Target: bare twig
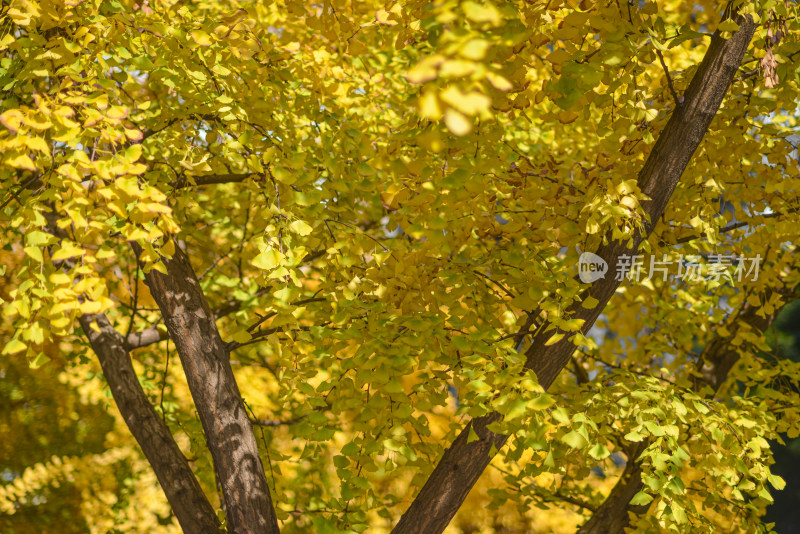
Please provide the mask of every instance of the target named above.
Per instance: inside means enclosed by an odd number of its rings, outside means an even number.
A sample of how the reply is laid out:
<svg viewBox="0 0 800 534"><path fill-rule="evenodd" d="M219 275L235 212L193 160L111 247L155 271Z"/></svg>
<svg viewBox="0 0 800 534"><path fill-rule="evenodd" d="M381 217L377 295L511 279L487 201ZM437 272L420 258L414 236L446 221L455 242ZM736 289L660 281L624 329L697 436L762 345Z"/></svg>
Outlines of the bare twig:
<svg viewBox="0 0 800 534"><path fill-rule="evenodd" d="M674 100L676 107L680 106L684 100L682 96L678 96L674 88L672 78L661 51L656 48L656 53L663 68L665 73L668 86Z"/></svg>
<svg viewBox="0 0 800 534"><path fill-rule="evenodd" d="M170 356L169 347L169 342L167 343L166 358L165 367L161 385L160 396L160 401L159 403L163 421L166 425L166 416L163 403L164 401L164 395L169 366L169 360Z"/></svg>
<svg viewBox="0 0 800 534"><path fill-rule="evenodd" d="M123 339L127 339L131 334L136 317L138 313L138 296L139 282L138 278L139 270L139 255L138 251L134 251L135 259L135 268L133 278L131 282L133 286L133 299L131 307L132 309L131 315L129 321L128 327Z"/></svg>
<svg viewBox="0 0 800 534"><path fill-rule="evenodd" d="M317 297L315 296L322 290L319 290L314 296L309 298L296 301L291 303L290 305L295 306L303 306L301 305L317 302L323 302L327 300L325 298ZM252 332L267 320L275 316L278 312L273 311L268 313L263 316L255 323L249 327L248 326L247 332Z"/></svg>
<svg viewBox="0 0 800 534"><path fill-rule="evenodd" d="M490 281L496 285L501 289L502 289L505 294L514 299L516 296L502 284L494 280L489 276L482 273L477 270L473 270L474 273Z"/></svg>
<svg viewBox="0 0 800 534"><path fill-rule="evenodd" d="M753 221L741 221L727 225L719 230L720 233L727 233L753 224ZM703 236L697 235L693 235L677 239L673 244L684 244L701 238ZM767 218L774 218L784 215L780 211L767 214L759 215L760 217Z"/></svg>
<svg viewBox="0 0 800 534"><path fill-rule="evenodd" d="M307 416L307 414L300 416L287 420L279 420L257 419L251 419L251 422L255 425L262 427L270 427L287 426L298 422Z"/></svg>
<svg viewBox="0 0 800 534"><path fill-rule="evenodd" d="M383 244L374 237L368 234L359 228L345 222L332 219L325 219L326 224L330 222L340 224L352 229L356 231L361 233L379 245L385 252L390 252L390 249Z"/></svg>
<svg viewBox="0 0 800 534"><path fill-rule="evenodd" d="M239 183L244 181L252 176L257 176L257 173L224 173L222 174L212 174L187 177L183 174L171 185L176 189L185 188L195 186L213 185L231 183ZM189 178L193 179L194 183L189 183Z"/></svg>

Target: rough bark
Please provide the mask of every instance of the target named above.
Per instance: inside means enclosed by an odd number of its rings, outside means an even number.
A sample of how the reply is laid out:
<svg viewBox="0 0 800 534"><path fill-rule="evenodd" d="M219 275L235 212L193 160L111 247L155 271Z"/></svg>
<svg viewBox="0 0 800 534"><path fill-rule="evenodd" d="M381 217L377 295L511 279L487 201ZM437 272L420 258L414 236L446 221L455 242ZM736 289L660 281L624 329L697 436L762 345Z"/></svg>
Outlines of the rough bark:
<svg viewBox="0 0 800 534"><path fill-rule="evenodd" d="M153 269L145 275L145 280L155 301L160 309L170 337L176 346L213 460L218 480L222 490L229 531L236 534L253 533L277 534L279 529L255 437L229 361L229 350L221 338L212 313L188 258L176 243L174 257L162 259L166 274Z"/></svg>
<svg viewBox="0 0 800 534"><path fill-rule="evenodd" d="M649 217L644 231L634 236L632 249L625 243L611 241L596 252L609 266L606 277L595 282L584 294L584 298L591 296L600 302L592 309L585 309L579 301L568 310L572 317L585 320L581 330L586 334L620 284L614 277L620 256L633 253L649 234L660 217L680 178L717 112L747 49L756 27L751 18L738 16L737 21L740 27L728 41L715 32L705 56L684 95L684 102L675 109L655 144L638 177L639 189L652 199L642 205ZM393 530L392 534L441 533L458 510L466 496L491 460L488 453L493 442L499 449L508 437L492 433L486 427L499 414L491 414L470 423L481 439L468 443L469 425L465 428L444 455L420 492ZM575 348L568 335L554 345L544 345L555 332L535 336L526 356L526 368L534 372L543 388L548 389L569 360Z"/></svg>
<svg viewBox="0 0 800 534"><path fill-rule="evenodd" d="M109 323L105 315L83 315L78 320L98 358L116 404L128 427L151 465L177 519L184 532L202 534L219 532L220 526L215 513L169 430L150 403L141 387L132 365L129 354L123 345L123 338ZM98 330L90 327L94 321Z"/></svg>
<svg viewBox="0 0 800 534"><path fill-rule="evenodd" d="M595 282L586 294L598 300L599 304L591 309L584 308L581 301L575 304L568 311L571 317L585 320L581 332L587 333L620 284L613 275L622 256L632 254L650 233L662 215L665 207L689 161L699 145L720 105L742 60L756 27L750 18L738 17L740 29L728 40L722 39L717 31L713 36L708 50L684 96L684 103L676 108L654 146L638 177L638 186L651 200L642 204L649 217L643 233L636 233L631 249L623 242L611 241L597 251L598 255L608 262L609 269L606 277ZM544 346L550 337L550 333L536 337L527 353L526 367L535 372L541 385L547 389L568 362L575 347L568 336L550 346Z"/></svg>
<svg viewBox="0 0 800 534"><path fill-rule="evenodd" d="M125 345L128 350L132 350L150 345L164 340L168 338L168 334L164 331L156 327L152 327L141 331L128 334L125 340Z"/></svg>
<svg viewBox="0 0 800 534"><path fill-rule="evenodd" d="M85 314L79 317L79 322L93 350L97 356L117 407L152 468L183 531L202 534L219 532L220 526L215 511L208 500L168 428L150 403L139 382L131 361L126 340L112 327L105 314ZM58 227L58 214L53 211L44 213L47 220L47 231L62 240L65 236L64 231ZM68 271L75 267L75 258L56 262L54 266Z"/></svg>

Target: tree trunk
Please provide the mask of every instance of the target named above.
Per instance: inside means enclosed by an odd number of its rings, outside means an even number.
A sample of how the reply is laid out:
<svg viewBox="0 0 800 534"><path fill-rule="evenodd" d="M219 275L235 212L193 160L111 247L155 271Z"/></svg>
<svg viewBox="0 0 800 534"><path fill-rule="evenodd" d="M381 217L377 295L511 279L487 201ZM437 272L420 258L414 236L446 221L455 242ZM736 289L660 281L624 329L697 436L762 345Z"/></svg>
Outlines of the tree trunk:
<svg viewBox="0 0 800 534"><path fill-rule="evenodd" d="M440 533L445 529L475 483L492 459L490 452L493 444L498 451L509 437L493 433L485 427L501 417L496 412L486 416L474 419L459 435L444 455L409 508L392 531L392 534L405 533ZM474 429L479 438L467 444L470 428Z"/></svg>
<svg viewBox="0 0 800 534"><path fill-rule="evenodd" d="M158 415L141 387L131 361L126 340L112 327L105 314L85 314L79 317L79 322L93 350L97 356L117 407L152 468L183 531L207 534L219 532L220 526L215 511L209 502L167 426ZM59 239L64 239L64 231L58 227L58 214L52 210L44 213L47 220L46 230ZM54 262L56 267L67 271L75 267L76 261L72 258Z"/></svg>
<svg viewBox="0 0 800 534"><path fill-rule="evenodd" d="M215 513L169 430L150 403L141 387L131 363L129 354L123 346L122 336L110 325L105 315L83 315L78 320L100 362L104 376L110 387L115 402L127 425L153 469L160 484L183 531L188 533L209 534L219 532L220 526ZM92 323L96 324L98 331L92 328Z"/></svg>
<svg viewBox="0 0 800 534"><path fill-rule="evenodd" d="M629 454L628 462L622 474L609 495L588 521L578 530L577 534L623 534L630 523L630 514L642 514L650 507L646 505L634 506L630 505L631 500L644 486L641 476L642 472L641 464L636 458L644 449L646 444L642 443Z"/></svg>
<svg viewBox="0 0 800 534"><path fill-rule="evenodd" d="M619 285L614 275L621 255L635 253L640 243L649 235L662 213L679 180L720 106L754 34L756 26L750 17L737 16L736 21L740 27L728 41L715 32L705 56L684 95L684 101L674 111L651 151L638 179L639 189L652 199L642 205L649 217L643 233L635 236L632 249L625 244L611 240L596 253L609 264L606 277L595 282L584 294L584 299L590 296L600 301L591 309L585 309L579 301L568 309L570 317L585 320L581 330L585 334L589 330ZM481 439L468 443L469 424L445 453L419 494L393 530L391 534L439 534L446 527L489 462L487 442L504 443L507 438L484 429L484 434L478 433ZM551 331L535 337L527 353L526 368L534 371L543 389L547 390L568 362L575 347L568 332L559 342L549 346L544 345L556 331ZM474 421L475 430L500 417L496 413Z"/></svg>
<svg viewBox="0 0 800 534"><path fill-rule="evenodd" d="M277 534L279 530L255 436L229 362L229 350L221 338L198 280L188 258L176 243L173 258L161 258L167 274L152 269L144 277L162 314L170 337L174 342L181 360L214 463L218 481L222 489L229 531L236 534L255 533Z"/></svg>

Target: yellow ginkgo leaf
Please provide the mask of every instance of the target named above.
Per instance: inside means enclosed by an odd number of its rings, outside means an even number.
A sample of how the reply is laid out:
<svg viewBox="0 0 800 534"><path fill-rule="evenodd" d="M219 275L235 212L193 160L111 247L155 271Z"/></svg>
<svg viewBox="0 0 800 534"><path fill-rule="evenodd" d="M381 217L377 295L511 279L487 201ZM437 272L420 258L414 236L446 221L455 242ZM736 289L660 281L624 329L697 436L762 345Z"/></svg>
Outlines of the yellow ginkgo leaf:
<svg viewBox="0 0 800 534"><path fill-rule="evenodd" d="M313 231L313 228L304 221L300 220L297 220L292 222L289 226L292 231L302 236L305 236L309 234Z"/></svg>
<svg viewBox="0 0 800 534"><path fill-rule="evenodd" d="M212 40L210 35L206 32L202 30L194 30L190 33L194 42L201 46L208 46L212 44Z"/></svg>
<svg viewBox="0 0 800 534"><path fill-rule="evenodd" d="M444 114L444 121L449 130L455 135L462 136L469 134L472 130L473 126L471 120L459 112L451 108L446 110Z"/></svg>

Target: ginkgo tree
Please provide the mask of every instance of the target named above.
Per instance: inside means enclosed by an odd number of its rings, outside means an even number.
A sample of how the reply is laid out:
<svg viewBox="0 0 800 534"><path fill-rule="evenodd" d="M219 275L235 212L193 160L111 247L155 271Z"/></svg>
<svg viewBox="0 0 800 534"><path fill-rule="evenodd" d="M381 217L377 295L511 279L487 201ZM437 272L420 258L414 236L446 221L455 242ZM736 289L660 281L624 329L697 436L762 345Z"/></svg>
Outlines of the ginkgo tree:
<svg viewBox="0 0 800 534"><path fill-rule="evenodd" d="M11 0L0 7L0 164L2 240L8 260L3 358L26 358L34 370L57 364L70 384L89 368L111 397L184 532L443 532L468 498L492 508L516 510L510 533L543 530L542 518L567 509L582 533L636 531L769 531L759 520L782 480L771 474L769 440L799 435L798 364L770 356L769 325L800 283L796 247L799 175L793 143L797 122L798 6L788 1L545 1L267 2L143 0ZM12 514L50 483L38 463L0 488L0 513ZM131 447L115 445L107 462L129 461L137 493L148 483ZM599 276L578 276L587 256Z"/></svg>

